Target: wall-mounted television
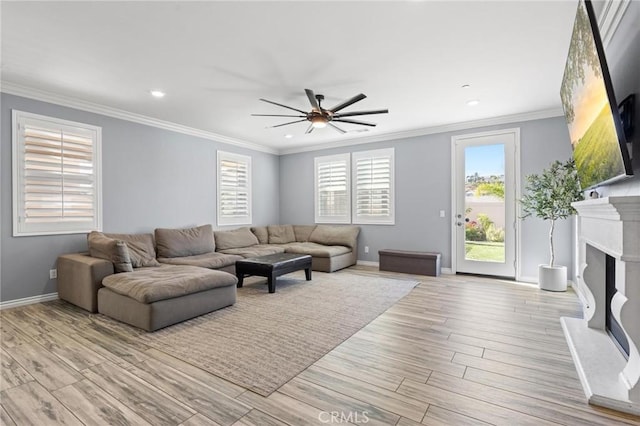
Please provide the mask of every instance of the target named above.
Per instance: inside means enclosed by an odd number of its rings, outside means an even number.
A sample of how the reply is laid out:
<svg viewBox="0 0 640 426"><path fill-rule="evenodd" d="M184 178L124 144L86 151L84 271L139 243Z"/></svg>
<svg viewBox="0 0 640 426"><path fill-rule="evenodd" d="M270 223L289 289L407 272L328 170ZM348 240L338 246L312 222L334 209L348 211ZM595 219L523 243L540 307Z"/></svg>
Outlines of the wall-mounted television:
<svg viewBox="0 0 640 426"><path fill-rule="evenodd" d="M617 181L633 175L631 163L610 76L605 58L604 51L592 5L589 0L580 0L578 6L560 93L573 149L573 154L582 188L586 190Z"/></svg>

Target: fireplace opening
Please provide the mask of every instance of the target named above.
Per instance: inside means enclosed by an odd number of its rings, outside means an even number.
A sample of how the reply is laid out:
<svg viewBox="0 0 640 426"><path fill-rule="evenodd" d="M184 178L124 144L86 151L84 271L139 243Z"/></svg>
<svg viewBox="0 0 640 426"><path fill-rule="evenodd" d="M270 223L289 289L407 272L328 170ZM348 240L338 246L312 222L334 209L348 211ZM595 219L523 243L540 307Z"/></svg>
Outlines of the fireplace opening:
<svg viewBox="0 0 640 426"><path fill-rule="evenodd" d="M612 313L611 308L611 302L614 296L617 291L615 283L615 258L609 255L606 255L605 268L606 292L606 314L605 323L607 331L623 354L628 360L629 352L629 344L624 332Z"/></svg>

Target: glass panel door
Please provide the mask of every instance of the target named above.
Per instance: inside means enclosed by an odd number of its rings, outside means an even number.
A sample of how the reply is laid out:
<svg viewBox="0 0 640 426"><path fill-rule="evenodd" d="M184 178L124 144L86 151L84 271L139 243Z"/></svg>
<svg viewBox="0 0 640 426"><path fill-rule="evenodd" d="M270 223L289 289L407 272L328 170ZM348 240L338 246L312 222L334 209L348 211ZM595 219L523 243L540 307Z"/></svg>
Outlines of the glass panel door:
<svg viewBox="0 0 640 426"><path fill-rule="evenodd" d="M493 145L469 146L465 148L465 181L464 186L465 196L464 200L465 224L464 254L466 260L505 263L505 246L504 242L505 232L505 167L504 144Z"/></svg>
<svg viewBox="0 0 640 426"><path fill-rule="evenodd" d="M453 137L455 149L454 174L454 233L455 238L453 254L456 272L515 277L515 152L516 130L506 130L472 135Z"/></svg>

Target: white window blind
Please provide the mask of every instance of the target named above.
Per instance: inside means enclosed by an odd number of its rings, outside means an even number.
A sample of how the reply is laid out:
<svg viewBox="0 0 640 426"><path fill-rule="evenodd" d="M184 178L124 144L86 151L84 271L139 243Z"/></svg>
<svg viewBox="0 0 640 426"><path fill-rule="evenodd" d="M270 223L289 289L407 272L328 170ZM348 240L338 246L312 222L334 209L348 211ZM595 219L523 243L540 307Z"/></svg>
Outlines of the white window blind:
<svg viewBox="0 0 640 426"><path fill-rule="evenodd" d="M348 153L338 155L319 157L315 157L315 223L350 223L351 216L350 209L350 157Z"/></svg>
<svg viewBox="0 0 640 426"><path fill-rule="evenodd" d="M354 189L353 204L353 224L395 224L394 209L394 148L359 152L352 153L352 165Z"/></svg>
<svg viewBox="0 0 640 426"><path fill-rule="evenodd" d="M251 157L219 151L217 157L218 166L217 183L217 200L218 210L217 221L218 225L231 225L252 224L251 187Z"/></svg>
<svg viewBox="0 0 640 426"><path fill-rule="evenodd" d="M37 115L14 110L12 114L13 120L13 202L14 236L80 233L101 229L101 185L100 172L101 128L84 124Z"/></svg>

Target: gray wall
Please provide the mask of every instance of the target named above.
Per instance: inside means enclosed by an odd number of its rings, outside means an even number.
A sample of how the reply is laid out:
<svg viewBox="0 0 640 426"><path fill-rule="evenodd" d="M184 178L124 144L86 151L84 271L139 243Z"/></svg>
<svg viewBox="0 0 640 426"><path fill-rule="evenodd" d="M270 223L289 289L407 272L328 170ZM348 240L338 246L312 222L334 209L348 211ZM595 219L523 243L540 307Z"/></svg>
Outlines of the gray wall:
<svg viewBox="0 0 640 426"><path fill-rule="evenodd" d="M362 145L285 155L280 157L280 223L310 223L314 221L313 187L314 157L318 156L390 147L395 147L396 183L396 225L361 225L361 233L358 260L378 261L378 249L390 248L442 252L442 267L451 267L451 136L503 128L519 127L521 131L521 182L525 175L540 172L555 159L568 159L571 153L567 125L562 117L497 126L486 127ZM521 275L527 277L537 277L537 265L548 262L548 224L538 219L528 219L522 223L522 262ZM571 270L572 260L572 220L559 223L556 232L557 263L567 265ZM439 210L445 210L446 218L439 218ZM364 245L369 245L370 253L364 254Z"/></svg>
<svg viewBox="0 0 640 426"><path fill-rule="evenodd" d="M104 116L14 96L2 93L0 100L1 127L0 136L0 184L1 192L0 215L1 291L0 300L5 301L56 292L56 281L48 279L50 269L54 268L57 256L64 253L86 250L86 236L82 234L53 236L12 237L11 136L11 110L13 109L96 125L102 127L103 229L108 232L150 232L157 227L181 227L209 223L216 224L216 149L252 156L253 175L253 220L256 225L279 223L278 197L279 163L277 156Z"/></svg>

